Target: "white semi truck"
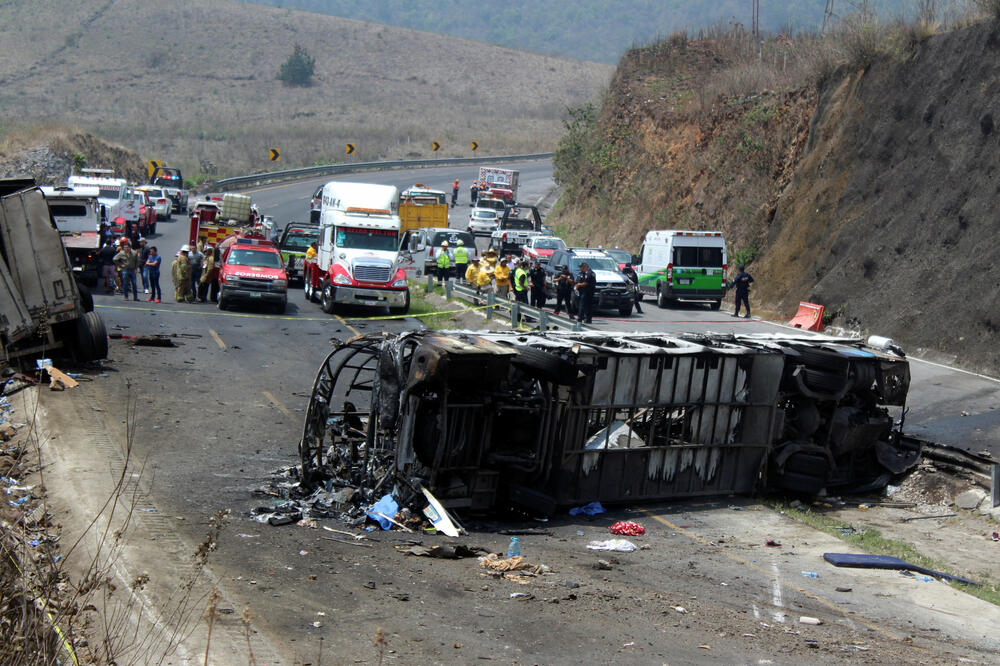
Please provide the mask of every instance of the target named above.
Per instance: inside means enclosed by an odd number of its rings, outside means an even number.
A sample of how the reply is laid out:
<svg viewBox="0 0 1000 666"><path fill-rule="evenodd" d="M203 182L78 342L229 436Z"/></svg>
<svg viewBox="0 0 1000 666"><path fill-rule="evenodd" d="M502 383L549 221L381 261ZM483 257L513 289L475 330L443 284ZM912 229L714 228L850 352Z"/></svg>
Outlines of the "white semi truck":
<svg viewBox="0 0 1000 666"><path fill-rule="evenodd" d="M373 307L388 307L391 314L404 314L409 311L410 297L406 275L400 264L398 249L400 228L398 210L399 194L396 187L385 185L339 182L333 181L323 187L320 211L320 224L317 256L305 262L304 287L307 300L319 300L325 313L333 313L338 305Z"/></svg>

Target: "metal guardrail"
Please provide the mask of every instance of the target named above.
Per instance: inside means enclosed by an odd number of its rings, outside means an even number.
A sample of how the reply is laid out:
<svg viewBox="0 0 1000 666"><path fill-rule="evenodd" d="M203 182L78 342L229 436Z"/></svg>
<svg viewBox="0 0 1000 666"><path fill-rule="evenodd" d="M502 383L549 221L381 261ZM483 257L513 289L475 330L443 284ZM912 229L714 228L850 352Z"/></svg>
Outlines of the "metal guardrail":
<svg viewBox="0 0 1000 666"><path fill-rule="evenodd" d="M335 164L269 172L219 179L214 182L213 189L224 190L260 185L271 182L301 179L318 176L366 171L408 168L420 168L469 164L489 164L506 162L548 159L552 157L552 153L460 158L450 158L415 160L404 160L343 164Z"/></svg>
<svg viewBox="0 0 1000 666"><path fill-rule="evenodd" d="M496 297L492 290L478 295L473 288L448 280L445 284L446 295L449 299L453 295L475 305L482 306L495 306L486 308L486 319L499 318L507 319L513 328L518 328L520 322L535 323L540 331L555 329L577 331L596 330L592 327L582 324L578 321L518 302ZM432 291L435 281L435 276L427 275L426 292Z"/></svg>

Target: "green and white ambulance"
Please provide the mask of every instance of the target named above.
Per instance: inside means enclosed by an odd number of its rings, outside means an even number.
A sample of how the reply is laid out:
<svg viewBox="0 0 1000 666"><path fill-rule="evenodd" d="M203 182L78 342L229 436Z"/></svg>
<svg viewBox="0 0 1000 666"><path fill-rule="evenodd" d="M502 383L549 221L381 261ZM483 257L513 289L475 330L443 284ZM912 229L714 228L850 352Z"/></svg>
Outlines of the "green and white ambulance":
<svg viewBox="0 0 1000 666"><path fill-rule="evenodd" d="M727 261L725 241L722 233L714 231L655 230L647 232L635 269L639 277L639 285L641 293L656 297L657 305L662 308L678 301L708 301L712 310L718 310L725 294Z"/></svg>

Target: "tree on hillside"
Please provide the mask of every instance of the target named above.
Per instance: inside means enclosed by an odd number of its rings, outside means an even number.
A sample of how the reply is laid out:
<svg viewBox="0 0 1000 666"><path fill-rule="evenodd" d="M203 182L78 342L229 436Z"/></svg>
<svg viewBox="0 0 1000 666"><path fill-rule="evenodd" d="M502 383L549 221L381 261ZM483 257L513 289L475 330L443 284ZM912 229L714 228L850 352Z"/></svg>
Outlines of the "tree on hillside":
<svg viewBox="0 0 1000 666"><path fill-rule="evenodd" d="M311 86L315 67L315 58L309 55L308 51L300 44L296 44L292 53L285 62L281 65L278 78L288 85Z"/></svg>

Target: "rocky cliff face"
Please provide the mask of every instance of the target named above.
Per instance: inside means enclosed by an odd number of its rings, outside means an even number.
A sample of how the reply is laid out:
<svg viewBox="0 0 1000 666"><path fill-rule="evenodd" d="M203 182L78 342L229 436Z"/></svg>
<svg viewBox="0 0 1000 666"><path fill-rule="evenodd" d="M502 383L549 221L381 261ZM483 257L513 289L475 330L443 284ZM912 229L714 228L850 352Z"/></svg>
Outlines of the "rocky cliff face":
<svg viewBox="0 0 1000 666"><path fill-rule="evenodd" d="M1000 289L995 267L1000 255L994 236L998 226L994 203L1000 190L1000 114L993 118L1000 99L1000 24L984 23L924 39L903 55L885 56L864 69L840 68L816 84L737 95L720 95L705 103L706 91L731 64L719 57L711 42L666 43L629 53L623 60L592 130L598 157L562 179L568 193L555 216L557 227L574 242L617 244L636 251L646 230L657 228L719 229L726 233L732 262L750 259L757 280L755 298L779 316L790 316L800 299L823 303L835 324L855 331L892 336L910 348L940 351L969 366L999 372Z"/></svg>
<svg viewBox="0 0 1000 666"><path fill-rule="evenodd" d="M130 182L146 182L145 162L133 151L107 142L87 133L61 128L43 127L26 134L8 137L5 143L0 149L0 178L32 176L41 185L64 185L74 165L74 156L79 156L90 167L114 169L116 176L127 178Z"/></svg>

